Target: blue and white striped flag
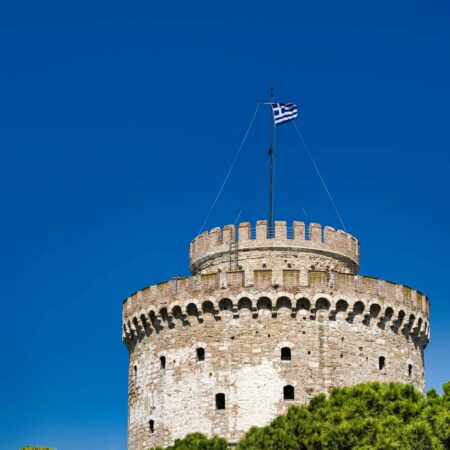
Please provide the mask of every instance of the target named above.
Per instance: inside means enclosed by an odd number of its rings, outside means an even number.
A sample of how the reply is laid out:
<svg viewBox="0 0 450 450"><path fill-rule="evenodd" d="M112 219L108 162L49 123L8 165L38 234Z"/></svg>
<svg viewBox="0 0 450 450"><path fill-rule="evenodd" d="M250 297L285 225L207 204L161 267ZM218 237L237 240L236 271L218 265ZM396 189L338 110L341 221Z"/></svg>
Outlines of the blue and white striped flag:
<svg viewBox="0 0 450 450"><path fill-rule="evenodd" d="M294 119L298 116L297 110L297 106L292 103L271 103L275 126L290 121Z"/></svg>

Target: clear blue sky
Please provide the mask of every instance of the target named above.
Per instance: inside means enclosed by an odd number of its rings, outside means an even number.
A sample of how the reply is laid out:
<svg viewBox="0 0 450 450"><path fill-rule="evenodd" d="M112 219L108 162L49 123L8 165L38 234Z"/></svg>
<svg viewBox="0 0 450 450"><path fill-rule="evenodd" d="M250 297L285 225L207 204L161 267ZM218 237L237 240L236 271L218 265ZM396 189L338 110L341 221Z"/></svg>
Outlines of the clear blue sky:
<svg viewBox="0 0 450 450"><path fill-rule="evenodd" d="M446 1L373 1L195 2L37 1L1 0L0 7L0 200L1 204L0 295L2 307L0 393L0 449L10 450L26 444L54 446L61 450L125 450L127 418L127 351L121 340L121 300L139 288L188 272L188 242L196 235L246 129L257 103L266 100L268 87L274 83L277 100L297 102L302 113L298 123L330 187L348 230L361 239L362 273L417 287L430 297L432 307L431 342L426 351L426 387L437 388L450 377L449 341L449 236L450 4ZM339 223L290 124L277 130L276 219L305 219L294 206L289 193L307 210L310 220L338 227ZM265 219L267 206L267 111L259 113L239 161L208 224L208 228L233 222L242 207L242 220Z"/></svg>

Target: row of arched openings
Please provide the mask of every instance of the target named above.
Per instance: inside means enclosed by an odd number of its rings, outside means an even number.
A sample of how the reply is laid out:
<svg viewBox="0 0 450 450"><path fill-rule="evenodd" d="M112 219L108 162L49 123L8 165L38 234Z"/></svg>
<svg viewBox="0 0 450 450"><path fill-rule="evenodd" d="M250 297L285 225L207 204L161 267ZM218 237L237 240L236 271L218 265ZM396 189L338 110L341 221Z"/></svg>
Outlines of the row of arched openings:
<svg viewBox="0 0 450 450"><path fill-rule="evenodd" d="M238 300L236 305L238 311L245 310L251 314L256 314L256 310L263 314L272 313L273 304L277 311L284 311L294 315L300 311L314 311L314 316L319 315L319 318L324 318L323 313L331 310L331 303L327 298L323 297L317 299L312 310L313 305L309 299L305 297L294 300L286 296L282 296L275 300L263 296L258 299L255 305L251 299L247 297L243 297ZM335 321L338 314L348 313L347 320L353 321L356 316L363 315L364 318L363 323L369 325L372 319L379 316L383 306L376 304L372 304L365 315L366 305L361 300L351 305L345 299L341 299L336 302L335 308L331 312L330 319ZM189 303L186 307L186 312L187 318L191 317L195 317L199 318L200 313L216 316L217 308L211 300L207 300L200 305L193 303ZM411 314L408 319L404 311L400 310L393 325L397 330L402 322L406 322L405 326L414 324L415 319L415 315ZM218 311L224 311L233 312L235 307L233 301L227 297L218 301ZM394 309L390 306L385 309L383 320L378 322L380 327L384 327L387 322L394 317ZM173 318L181 320L184 324L185 317L180 306L176 305L172 310ZM160 313L163 320L169 320L170 313L167 308L161 308ZM150 324L154 324L156 315L153 311L149 313L150 317ZM421 329L423 321L420 317L415 327L416 331ZM141 319L145 326L150 325L144 314L141 314ZM133 322L136 328L139 329L138 317L134 317ZM171 322L168 327L173 328L175 325ZM126 327L124 324L124 329L126 333ZM428 329L426 324L424 330ZM158 326L154 325L158 329Z"/></svg>

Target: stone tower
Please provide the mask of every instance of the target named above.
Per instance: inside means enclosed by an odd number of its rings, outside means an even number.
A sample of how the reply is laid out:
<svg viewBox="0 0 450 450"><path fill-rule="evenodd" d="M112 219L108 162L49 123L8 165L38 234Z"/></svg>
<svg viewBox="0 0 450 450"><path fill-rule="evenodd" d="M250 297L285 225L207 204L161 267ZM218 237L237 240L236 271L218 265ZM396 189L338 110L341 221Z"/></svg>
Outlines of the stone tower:
<svg viewBox="0 0 450 450"><path fill-rule="evenodd" d="M191 432L200 431L206 434L223 436L231 443L238 441L250 427L266 425L293 403L305 403L312 397L333 387L349 385L372 380L406 382L424 390L423 352L429 338L429 301L420 292L399 284L359 275L359 243L354 237L342 231L312 223L306 228L303 222L275 222L275 230L267 230L267 221L257 221L256 226L242 222L237 229L232 225L202 233L193 240L190 246L191 277L173 279L141 290L125 300L123 307L123 339L129 351L129 409L128 432L130 450L143 450L158 445L167 445Z"/></svg>

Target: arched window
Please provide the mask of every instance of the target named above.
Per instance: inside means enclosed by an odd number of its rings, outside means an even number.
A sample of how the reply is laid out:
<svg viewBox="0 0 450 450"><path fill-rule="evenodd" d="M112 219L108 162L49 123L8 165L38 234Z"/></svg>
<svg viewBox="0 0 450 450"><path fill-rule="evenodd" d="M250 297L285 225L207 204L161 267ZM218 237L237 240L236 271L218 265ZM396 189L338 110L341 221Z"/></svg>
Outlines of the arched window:
<svg viewBox="0 0 450 450"><path fill-rule="evenodd" d="M291 359L291 349L288 347L285 347L281 348L281 360L284 361L290 361Z"/></svg>
<svg viewBox="0 0 450 450"><path fill-rule="evenodd" d="M149 423L149 431L151 434L154 433L154 420L150 420Z"/></svg>
<svg viewBox="0 0 450 450"><path fill-rule="evenodd" d="M283 396L284 400L294 400L294 388L292 385L288 385L283 387Z"/></svg>
<svg viewBox="0 0 450 450"><path fill-rule="evenodd" d="M412 364L409 364L408 367L408 377L411 378L412 374L413 367Z"/></svg>
<svg viewBox="0 0 450 450"><path fill-rule="evenodd" d="M216 410L224 410L225 408L225 394L223 393L219 393L215 395L215 398Z"/></svg>
<svg viewBox="0 0 450 450"><path fill-rule="evenodd" d="M196 349L197 359L199 361L204 361L205 359L205 349L201 347L200 347Z"/></svg>
<svg viewBox="0 0 450 450"><path fill-rule="evenodd" d="M135 364L134 369L134 382L136 385L137 381L137 367Z"/></svg>
<svg viewBox="0 0 450 450"><path fill-rule="evenodd" d="M161 369L165 369L166 367L166 357L164 356L162 356L159 358L160 360Z"/></svg>
<svg viewBox="0 0 450 450"><path fill-rule="evenodd" d="M380 371L385 369L385 358L384 356L380 356L379 359L379 369Z"/></svg>

